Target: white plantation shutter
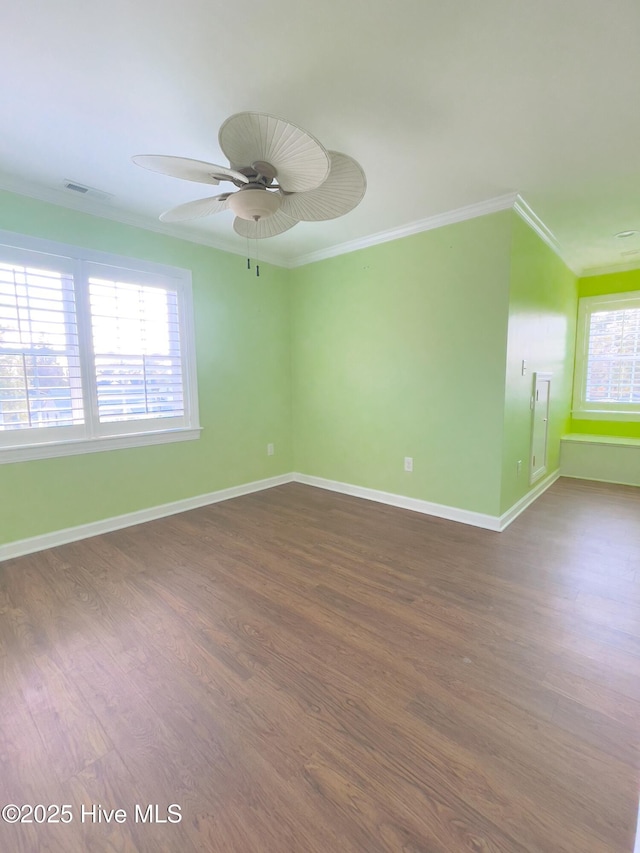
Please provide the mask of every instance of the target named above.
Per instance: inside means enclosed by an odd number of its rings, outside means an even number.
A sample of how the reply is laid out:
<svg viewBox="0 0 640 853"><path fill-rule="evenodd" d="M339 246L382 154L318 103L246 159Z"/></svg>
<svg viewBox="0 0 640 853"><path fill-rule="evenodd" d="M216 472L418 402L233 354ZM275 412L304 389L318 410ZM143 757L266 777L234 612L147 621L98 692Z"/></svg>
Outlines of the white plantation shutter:
<svg viewBox="0 0 640 853"><path fill-rule="evenodd" d="M590 402L620 402L627 403L640 402L640 307L617 310L592 312L590 320L586 390L586 400Z"/></svg>
<svg viewBox="0 0 640 853"><path fill-rule="evenodd" d="M581 417L640 419L640 292L584 298L580 300L574 405L574 416Z"/></svg>
<svg viewBox="0 0 640 853"><path fill-rule="evenodd" d="M0 239L9 237L17 243L0 243L0 462L199 437L192 320L190 274L183 270L103 254L0 232Z"/></svg>
<svg viewBox="0 0 640 853"><path fill-rule="evenodd" d="M46 259L41 256L24 254L20 263L8 251L0 254L0 431L39 429L52 430L84 424L80 371L78 337L72 265L56 258Z"/></svg>
<svg viewBox="0 0 640 853"><path fill-rule="evenodd" d="M89 277L89 288L98 416L100 424L134 420L145 420L155 418L184 418L183 376L181 351L178 295L175 289L93 277Z"/></svg>

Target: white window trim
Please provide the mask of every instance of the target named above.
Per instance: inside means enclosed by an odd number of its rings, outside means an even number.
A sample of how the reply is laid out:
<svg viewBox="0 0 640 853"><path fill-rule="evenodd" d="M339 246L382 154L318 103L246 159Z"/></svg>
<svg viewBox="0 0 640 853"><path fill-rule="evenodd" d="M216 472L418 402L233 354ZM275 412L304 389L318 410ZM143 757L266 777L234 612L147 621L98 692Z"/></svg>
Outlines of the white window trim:
<svg viewBox="0 0 640 853"><path fill-rule="evenodd" d="M195 353L195 337L191 271L154 262L122 256L7 231L0 230L0 246L72 259L79 274L83 265L91 262L133 271L171 281L178 291L180 302L180 331L183 360L183 394L188 418L183 426L163 429L160 420L122 422L122 426L140 424L143 428L120 435L75 436L63 439L60 434L48 437L39 430L37 435L21 430L16 432L16 444L0 446L0 464L133 447L198 439L200 434ZM82 306L78 305L78 315L83 312ZM85 315L84 333L88 333Z"/></svg>
<svg viewBox="0 0 640 853"><path fill-rule="evenodd" d="M640 308L640 291L584 297L579 300L576 347L572 417L578 420L640 421L640 404L626 403L595 403L585 400L590 322L591 314L598 311L621 310L626 307Z"/></svg>
<svg viewBox="0 0 640 853"><path fill-rule="evenodd" d="M0 464L49 458L112 450L130 447L136 447L198 439L201 432L201 427L190 429L167 430L160 432L143 432L121 436L83 439L42 443L17 447L5 448L0 450Z"/></svg>

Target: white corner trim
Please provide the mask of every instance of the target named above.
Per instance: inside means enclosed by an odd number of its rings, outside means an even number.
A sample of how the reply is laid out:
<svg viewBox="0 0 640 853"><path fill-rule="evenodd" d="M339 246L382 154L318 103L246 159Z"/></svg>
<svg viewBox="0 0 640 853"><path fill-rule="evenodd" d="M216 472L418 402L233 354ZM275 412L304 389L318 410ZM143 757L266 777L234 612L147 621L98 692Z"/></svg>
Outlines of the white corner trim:
<svg viewBox="0 0 640 853"><path fill-rule="evenodd" d="M500 531L500 517L471 511L396 494L299 473L293 473L292 481L397 507L421 513L494 531Z"/></svg>
<svg viewBox="0 0 640 853"><path fill-rule="evenodd" d="M521 195L517 194L513 209L552 250L576 276L582 275L581 271L577 269L569 262L553 232L549 229L528 204Z"/></svg>
<svg viewBox="0 0 640 853"><path fill-rule="evenodd" d="M499 517L498 521L499 525L497 529L502 532L526 509L545 491L556 482L560 475L560 470L557 469L535 485L531 490L518 501L508 510Z"/></svg>
<svg viewBox="0 0 640 853"><path fill-rule="evenodd" d="M296 267L348 253L422 232L486 215L492 213L513 208L517 197L516 192L504 195L473 204L450 211L438 214L391 229L353 240L317 251L295 257L288 263L288 267Z"/></svg>
<svg viewBox="0 0 640 853"><path fill-rule="evenodd" d="M294 477L290 474L281 475L228 488L144 509L121 515L36 536L0 545L0 561L10 559L83 539L110 532L241 496L260 491L291 482Z"/></svg>

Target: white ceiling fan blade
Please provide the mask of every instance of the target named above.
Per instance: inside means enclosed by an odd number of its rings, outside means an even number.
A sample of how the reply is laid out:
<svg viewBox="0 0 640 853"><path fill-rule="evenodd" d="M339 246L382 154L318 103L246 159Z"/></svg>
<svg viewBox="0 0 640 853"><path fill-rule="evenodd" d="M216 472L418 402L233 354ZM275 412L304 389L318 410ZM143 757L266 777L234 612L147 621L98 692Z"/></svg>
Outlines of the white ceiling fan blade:
<svg viewBox="0 0 640 853"><path fill-rule="evenodd" d="M285 215L279 211L274 214L265 218L261 219L257 222L236 217L233 224L234 229L240 236L255 239L259 239L272 237L282 233L288 230L298 223L297 220Z"/></svg>
<svg viewBox="0 0 640 853"><path fill-rule="evenodd" d="M236 170L203 161L180 157L160 155L136 155L131 160L137 165L149 170L169 176L192 181L216 185L223 181L231 181L243 184L248 183L248 178Z"/></svg>
<svg viewBox="0 0 640 853"><path fill-rule="evenodd" d="M366 190L366 177L360 165L353 158L338 152L330 151L331 167L328 178L318 188L305 192L282 196L281 211L295 219L307 221L319 221L332 219L344 215L356 207L362 199Z"/></svg>
<svg viewBox="0 0 640 853"><path fill-rule="evenodd" d="M197 200L179 205L161 214L159 218L164 222L180 222L208 216L222 211L228 208L228 199L231 193L227 193L216 196Z"/></svg>
<svg viewBox="0 0 640 853"><path fill-rule="evenodd" d="M277 170L277 182L285 191L296 192L307 191L319 186L328 176L330 164L328 153L316 139L305 131L290 123L271 115L251 112L242 112L232 116L224 122L219 131L219 145L230 163L239 168L249 166L260 161L268 163Z"/></svg>

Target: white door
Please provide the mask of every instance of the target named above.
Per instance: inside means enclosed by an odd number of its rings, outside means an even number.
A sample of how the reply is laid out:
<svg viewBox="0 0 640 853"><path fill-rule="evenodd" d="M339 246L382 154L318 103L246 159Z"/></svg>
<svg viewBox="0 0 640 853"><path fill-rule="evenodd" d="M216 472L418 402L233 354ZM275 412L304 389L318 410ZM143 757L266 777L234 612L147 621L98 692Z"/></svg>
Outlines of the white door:
<svg viewBox="0 0 640 853"><path fill-rule="evenodd" d="M530 482L532 483L541 477L546 472L547 464L548 422L550 394L550 374L536 373L534 377L534 392L532 404L533 413L530 470Z"/></svg>

